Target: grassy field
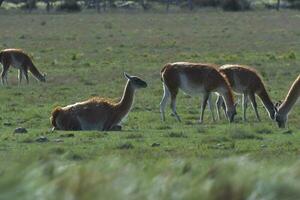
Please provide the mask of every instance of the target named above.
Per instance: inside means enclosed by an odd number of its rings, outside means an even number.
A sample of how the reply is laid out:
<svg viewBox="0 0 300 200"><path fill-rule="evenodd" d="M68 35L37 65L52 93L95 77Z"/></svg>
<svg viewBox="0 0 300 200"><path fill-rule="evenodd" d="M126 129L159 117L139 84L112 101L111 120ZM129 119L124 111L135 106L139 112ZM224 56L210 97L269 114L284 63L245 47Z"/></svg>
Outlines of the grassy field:
<svg viewBox="0 0 300 200"><path fill-rule="evenodd" d="M207 62L222 64L231 63L247 64L255 67L262 75L268 90L274 102L284 98L288 89L300 72L300 13L295 11L273 12L269 11L259 12L229 13L199 10L193 13L182 13L160 14L156 13L66 14L49 15L39 14L0 14L0 49L16 47L23 49L31 54L37 67L43 72L47 72L47 83L38 83L31 75L30 84L17 86L17 70L13 69L9 72L9 86L0 88L1 115L0 122L0 199L133 199L271 199L300 199L300 110L298 104L290 115L288 129L278 129L276 124L269 119L260 101L259 110L263 122L257 122L252 108L247 109L249 122L243 123L241 105L234 124L230 124L224 119L213 124L209 110L205 114L204 125L196 124L199 117L199 98L191 98L180 92L178 98L177 109L184 122L178 123L167 111L167 120L164 124L160 121L159 104L162 94L162 88L159 73L164 63L178 61ZM70 132L56 131L52 133L49 119L51 111L56 105L65 105L84 100L97 95L117 99L121 96L125 81L123 71L139 76L146 80L149 87L137 92L133 109L123 124L123 132ZM16 127L25 127L29 133L21 134L13 134ZM43 135L49 140L42 142L36 140Z"/></svg>

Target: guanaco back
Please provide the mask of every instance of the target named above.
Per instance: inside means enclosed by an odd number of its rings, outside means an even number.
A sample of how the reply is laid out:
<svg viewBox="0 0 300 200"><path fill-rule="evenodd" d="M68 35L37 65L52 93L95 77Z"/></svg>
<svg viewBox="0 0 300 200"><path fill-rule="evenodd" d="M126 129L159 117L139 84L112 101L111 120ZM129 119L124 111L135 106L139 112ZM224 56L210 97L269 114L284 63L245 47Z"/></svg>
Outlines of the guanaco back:
<svg viewBox="0 0 300 200"><path fill-rule="evenodd" d="M271 119L274 120L275 111L275 107L270 98L263 82L260 76L256 71L256 70L248 66L236 65L224 65L219 68L220 72L226 76L234 92L238 94L242 94L243 104L243 118L246 122L246 114L248 99L250 99L251 103L256 115L257 120L260 121L260 117L258 113L256 100L255 95L257 95L261 100ZM220 108L223 103L222 98L219 97L216 102L217 106L217 115L220 120Z"/></svg>
<svg viewBox="0 0 300 200"><path fill-rule="evenodd" d="M236 113L233 94L228 81L218 70L215 65L211 64L192 63L184 62L176 62L174 63L170 63L165 65L161 71L161 78L163 83L163 87L164 93L161 101L160 106L161 117L164 122L165 118L165 114L164 113L166 104L170 96L171 98L171 108L173 113L178 121L182 121L176 111L176 97L179 89L190 95L203 95L203 97L199 122L202 123L203 119L204 111L211 92L216 92L221 95L225 102L226 113L230 122L232 122ZM212 111L212 107L210 103L209 105Z"/></svg>

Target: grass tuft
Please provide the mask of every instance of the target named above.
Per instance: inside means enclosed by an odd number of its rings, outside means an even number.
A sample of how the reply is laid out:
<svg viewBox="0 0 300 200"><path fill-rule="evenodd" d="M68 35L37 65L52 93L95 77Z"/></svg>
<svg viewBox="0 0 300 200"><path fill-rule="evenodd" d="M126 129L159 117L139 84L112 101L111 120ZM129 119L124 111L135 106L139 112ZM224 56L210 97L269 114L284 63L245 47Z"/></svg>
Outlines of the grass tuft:
<svg viewBox="0 0 300 200"><path fill-rule="evenodd" d="M143 135L142 134L134 133L132 134L130 134L124 137L127 139L138 139L143 138Z"/></svg>
<svg viewBox="0 0 300 200"><path fill-rule="evenodd" d="M257 135L253 133L248 132L247 130L241 129L237 128L239 129L232 129L230 133L229 132L230 138L234 139L238 139L242 140L244 139L248 139L263 140L263 137Z"/></svg>
<svg viewBox="0 0 300 200"><path fill-rule="evenodd" d="M120 150L127 149L133 149L134 147L132 143L128 142L124 143L122 143L118 145L117 144L117 149L122 149Z"/></svg>
<svg viewBox="0 0 300 200"><path fill-rule="evenodd" d="M260 127L256 128L255 132L259 134L270 134L274 133L272 129L265 127Z"/></svg>
<svg viewBox="0 0 300 200"><path fill-rule="evenodd" d="M165 137L178 138L187 138L187 135L182 132L168 132L170 133L166 133L165 136Z"/></svg>

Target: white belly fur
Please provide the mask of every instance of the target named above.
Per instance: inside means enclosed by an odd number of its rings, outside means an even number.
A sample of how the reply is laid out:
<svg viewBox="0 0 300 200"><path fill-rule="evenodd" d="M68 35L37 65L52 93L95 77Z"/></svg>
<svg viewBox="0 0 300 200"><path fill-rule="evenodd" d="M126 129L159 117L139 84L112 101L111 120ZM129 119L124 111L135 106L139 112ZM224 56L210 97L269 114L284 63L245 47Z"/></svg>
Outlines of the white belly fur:
<svg viewBox="0 0 300 200"><path fill-rule="evenodd" d="M18 69L22 69L22 62L20 62L20 61L16 59L14 55L11 55L12 61L12 66Z"/></svg>
<svg viewBox="0 0 300 200"><path fill-rule="evenodd" d="M179 75L180 81L180 87L182 91L183 89L183 92L189 95L193 96L200 95L205 92L204 87L203 85L198 85L191 83L188 79L185 74L181 74Z"/></svg>
<svg viewBox="0 0 300 200"><path fill-rule="evenodd" d="M80 123L82 131L83 130L103 130L103 123L100 122L96 123L89 123L87 122L83 119L79 117L77 117L77 118Z"/></svg>

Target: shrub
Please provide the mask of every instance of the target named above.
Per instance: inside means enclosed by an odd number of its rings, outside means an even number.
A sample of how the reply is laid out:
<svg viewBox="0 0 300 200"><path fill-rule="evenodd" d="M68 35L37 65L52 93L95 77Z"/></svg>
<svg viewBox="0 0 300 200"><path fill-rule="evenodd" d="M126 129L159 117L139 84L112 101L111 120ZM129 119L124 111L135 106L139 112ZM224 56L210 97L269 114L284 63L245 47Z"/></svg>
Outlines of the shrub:
<svg viewBox="0 0 300 200"><path fill-rule="evenodd" d="M57 10L60 11L74 12L78 12L81 11L81 7L80 6L77 2L78 1L72 0L68 0L64 1L61 5L58 6Z"/></svg>
<svg viewBox="0 0 300 200"><path fill-rule="evenodd" d="M286 0L289 2L293 4L296 3L300 3L300 0Z"/></svg>
<svg viewBox="0 0 300 200"><path fill-rule="evenodd" d="M194 0L193 3L198 6L205 7L217 7L219 5L220 1L221 0Z"/></svg>
<svg viewBox="0 0 300 200"><path fill-rule="evenodd" d="M250 1L248 0L222 0L221 3L221 8L222 6L223 10L228 11L236 11L249 10L251 8L250 5Z"/></svg>
<svg viewBox="0 0 300 200"><path fill-rule="evenodd" d="M20 7L22 9L31 9L29 10L33 9L37 9L36 1L35 0L31 0L29 1L25 1L27 2Z"/></svg>
<svg viewBox="0 0 300 200"><path fill-rule="evenodd" d="M291 4L290 7L296 9L300 9L300 0L289 0L287 1Z"/></svg>

